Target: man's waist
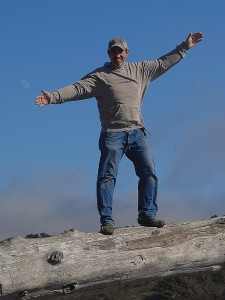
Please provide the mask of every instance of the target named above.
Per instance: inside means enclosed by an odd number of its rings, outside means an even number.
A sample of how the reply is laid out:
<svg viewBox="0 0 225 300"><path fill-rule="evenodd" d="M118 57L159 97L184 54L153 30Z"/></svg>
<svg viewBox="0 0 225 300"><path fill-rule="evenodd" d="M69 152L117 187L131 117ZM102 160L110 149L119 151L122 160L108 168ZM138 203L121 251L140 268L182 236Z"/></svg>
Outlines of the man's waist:
<svg viewBox="0 0 225 300"><path fill-rule="evenodd" d="M103 128L103 126L101 132L115 132L130 131L136 129L144 128L144 125L142 124L132 124L128 126L118 127L111 127Z"/></svg>

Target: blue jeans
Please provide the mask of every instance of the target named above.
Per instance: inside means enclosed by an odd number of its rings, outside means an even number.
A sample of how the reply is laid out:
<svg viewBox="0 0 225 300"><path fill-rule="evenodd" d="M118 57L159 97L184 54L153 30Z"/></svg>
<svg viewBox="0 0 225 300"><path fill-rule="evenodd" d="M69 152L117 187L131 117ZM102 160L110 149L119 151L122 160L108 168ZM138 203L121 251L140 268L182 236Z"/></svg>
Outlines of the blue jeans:
<svg viewBox="0 0 225 300"><path fill-rule="evenodd" d="M104 132L100 134L99 143L99 147L101 154L99 164L97 183L97 204L100 217L100 221L102 225L110 223L114 225L114 222L112 214L113 193L116 182L119 164L124 154L133 162L136 174L139 178L138 189L138 219L143 220L155 217L157 212L157 185L158 181L156 175L153 161L150 150L146 133L144 129L135 129L135 130L116 132Z"/></svg>

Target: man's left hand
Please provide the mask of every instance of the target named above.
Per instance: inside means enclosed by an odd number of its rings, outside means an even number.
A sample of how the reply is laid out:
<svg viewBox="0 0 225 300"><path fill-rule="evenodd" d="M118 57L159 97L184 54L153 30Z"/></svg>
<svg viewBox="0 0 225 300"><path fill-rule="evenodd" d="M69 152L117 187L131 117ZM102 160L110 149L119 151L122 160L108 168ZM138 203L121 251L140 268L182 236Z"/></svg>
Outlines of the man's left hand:
<svg viewBox="0 0 225 300"><path fill-rule="evenodd" d="M203 39L203 33L199 32L193 34L191 33L189 34L186 40L187 47L190 49L191 48L194 46Z"/></svg>

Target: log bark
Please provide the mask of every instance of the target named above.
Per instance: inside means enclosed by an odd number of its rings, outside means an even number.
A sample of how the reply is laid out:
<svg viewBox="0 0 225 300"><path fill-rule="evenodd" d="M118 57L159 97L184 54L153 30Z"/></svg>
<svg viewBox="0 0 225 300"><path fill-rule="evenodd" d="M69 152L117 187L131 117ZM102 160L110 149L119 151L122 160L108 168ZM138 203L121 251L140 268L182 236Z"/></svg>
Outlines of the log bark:
<svg viewBox="0 0 225 300"><path fill-rule="evenodd" d="M67 293L73 290L96 284L121 280L132 280L160 276L164 276L186 272L195 272L211 268L216 271L224 263L225 253L225 217L200 221L180 223L171 223L162 228L149 228L141 226L115 229L114 236L105 236L99 233L82 233L75 229L67 231L59 236L55 236L44 238L29 239L20 237L13 237L0 242L0 295L7 298L9 294L12 300L15 294L24 299L30 299L39 295L55 293Z"/></svg>

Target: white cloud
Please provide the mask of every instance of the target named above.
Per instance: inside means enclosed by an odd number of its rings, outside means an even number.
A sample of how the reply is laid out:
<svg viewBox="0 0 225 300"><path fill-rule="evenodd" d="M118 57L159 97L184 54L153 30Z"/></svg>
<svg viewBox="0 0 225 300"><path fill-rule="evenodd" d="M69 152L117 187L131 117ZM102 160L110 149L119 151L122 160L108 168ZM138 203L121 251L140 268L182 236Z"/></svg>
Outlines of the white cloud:
<svg viewBox="0 0 225 300"><path fill-rule="evenodd" d="M0 214L0 240L4 239L11 236L24 236L30 233L36 233L45 232L49 234L59 234L70 228L76 228L82 231L97 231L99 228L99 220L97 212L95 196L89 195L84 187L86 182L85 177L85 173L80 170L69 170L55 169L50 171L46 171L41 174L35 175L31 180L25 180L20 178L17 182L13 182L8 186L0 190L0 203L1 207Z"/></svg>

